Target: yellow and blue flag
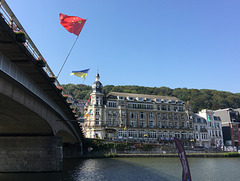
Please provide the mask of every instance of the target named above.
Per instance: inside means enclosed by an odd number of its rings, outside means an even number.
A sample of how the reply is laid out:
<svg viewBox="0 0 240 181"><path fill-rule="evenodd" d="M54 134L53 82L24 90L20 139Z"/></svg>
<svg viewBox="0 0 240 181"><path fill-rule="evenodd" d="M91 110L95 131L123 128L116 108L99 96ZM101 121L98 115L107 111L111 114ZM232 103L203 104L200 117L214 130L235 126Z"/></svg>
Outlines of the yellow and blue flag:
<svg viewBox="0 0 240 181"><path fill-rule="evenodd" d="M84 78L85 79L88 73L88 71L91 69L84 69L86 70L76 71L71 71L73 72L69 75L73 75Z"/></svg>

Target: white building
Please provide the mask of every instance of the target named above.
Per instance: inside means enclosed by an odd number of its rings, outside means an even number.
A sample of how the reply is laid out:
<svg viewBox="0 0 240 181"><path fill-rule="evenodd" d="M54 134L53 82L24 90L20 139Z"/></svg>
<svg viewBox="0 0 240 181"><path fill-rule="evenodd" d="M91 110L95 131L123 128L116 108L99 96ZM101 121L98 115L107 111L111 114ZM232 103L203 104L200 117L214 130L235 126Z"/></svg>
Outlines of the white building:
<svg viewBox="0 0 240 181"><path fill-rule="evenodd" d="M206 128L208 131L209 144L205 146L208 148L219 148L223 146L223 136L222 129L221 120L219 116L214 116L214 111L210 110L203 109L197 114L201 117L205 119L206 119L207 123L207 128Z"/></svg>
<svg viewBox="0 0 240 181"><path fill-rule="evenodd" d="M196 137L194 137L196 141L195 146L196 147L210 148L209 147L209 140L207 127L207 123L206 119L203 118L196 114L194 114L194 136Z"/></svg>

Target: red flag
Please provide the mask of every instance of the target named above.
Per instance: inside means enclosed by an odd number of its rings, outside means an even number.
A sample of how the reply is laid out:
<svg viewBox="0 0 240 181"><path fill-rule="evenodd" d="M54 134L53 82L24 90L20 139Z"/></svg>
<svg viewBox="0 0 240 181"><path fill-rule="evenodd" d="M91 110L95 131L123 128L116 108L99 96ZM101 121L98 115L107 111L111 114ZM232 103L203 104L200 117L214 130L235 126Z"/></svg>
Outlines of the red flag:
<svg viewBox="0 0 240 181"><path fill-rule="evenodd" d="M64 14L60 13L60 23L65 29L71 33L73 33L78 36L79 36L80 33L86 21L86 19L83 19L76 16L68 16Z"/></svg>

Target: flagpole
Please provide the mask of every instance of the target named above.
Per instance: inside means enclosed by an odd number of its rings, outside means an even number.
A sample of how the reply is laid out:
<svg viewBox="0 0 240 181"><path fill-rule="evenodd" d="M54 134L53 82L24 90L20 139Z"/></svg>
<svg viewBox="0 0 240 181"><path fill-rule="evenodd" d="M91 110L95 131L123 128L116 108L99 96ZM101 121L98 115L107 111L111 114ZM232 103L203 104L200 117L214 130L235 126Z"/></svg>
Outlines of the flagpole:
<svg viewBox="0 0 240 181"><path fill-rule="evenodd" d="M78 35L73 44L64 62L56 78L58 78L67 60L75 44L78 39L79 35Z"/></svg>

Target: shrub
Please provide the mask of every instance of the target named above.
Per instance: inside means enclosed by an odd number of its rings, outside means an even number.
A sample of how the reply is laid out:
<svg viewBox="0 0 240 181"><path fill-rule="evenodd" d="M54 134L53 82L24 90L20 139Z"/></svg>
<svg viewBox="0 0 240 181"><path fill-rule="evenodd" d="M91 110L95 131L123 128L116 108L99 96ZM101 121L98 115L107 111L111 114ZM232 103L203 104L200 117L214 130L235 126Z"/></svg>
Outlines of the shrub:
<svg viewBox="0 0 240 181"><path fill-rule="evenodd" d="M229 157L239 157L240 155L238 152L227 152L229 153L225 153L224 156Z"/></svg>

